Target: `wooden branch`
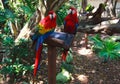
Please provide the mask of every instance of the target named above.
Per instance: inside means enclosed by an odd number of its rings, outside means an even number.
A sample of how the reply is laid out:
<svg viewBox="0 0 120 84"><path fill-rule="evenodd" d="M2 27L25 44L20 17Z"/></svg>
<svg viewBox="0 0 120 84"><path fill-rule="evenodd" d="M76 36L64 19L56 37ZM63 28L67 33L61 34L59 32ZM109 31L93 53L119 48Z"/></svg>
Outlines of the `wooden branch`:
<svg viewBox="0 0 120 84"><path fill-rule="evenodd" d="M4 9L4 2L3 1L5 0L2 0L0 1L2 9Z"/></svg>
<svg viewBox="0 0 120 84"><path fill-rule="evenodd" d="M41 18L41 13L39 9L38 10L38 7L36 11L30 19L29 23L28 24L28 28L32 29L33 27L34 29L36 25L40 22Z"/></svg>
<svg viewBox="0 0 120 84"><path fill-rule="evenodd" d="M46 9L47 9L47 3L45 1L47 0L41 0L42 4L42 6L43 4Z"/></svg>
<svg viewBox="0 0 120 84"><path fill-rule="evenodd" d="M102 33L110 35L113 35L115 33L120 33L120 21L117 22L119 23L113 24L99 25L86 25L83 29L80 25L78 28L78 32L89 33L89 34Z"/></svg>
<svg viewBox="0 0 120 84"><path fill-rule="evenodd" d="M53 0L53 1L50 6L50 3L49 3L48 8L49 6L49 10L54 10L55 12L58 8L59 9L60 6L64 3L68 1L69 0ZM47 1L49 2L50 2L51 1Z"/></svg>
<svg viewBox="0 0 120 84"><path fill-rule="evenodd" d="M60 0L59 0L58 7L59 7L64 3L68 1L70 0L62 0L64 1Z"/></svg>
<svg viewBox="0 0 120 84"><path fill-rule="evenodd" d="M11 32L14 37L16 38L18 34L18 31L16 25L10 21L9 23Z"/></svg>
<svg viewBox="0 0 120 84"><path fill-rule="evenodd" d="M60 1L58 0L53 0L55 1L51 4L50 9L50 10L54 8L55 4L56 4Z"/></svg>
<svg viewBox="0 0 120 84"><path fill-rule="evenodd" d="M49 45L48 46L48 84L56 84L56 63L57 51L55 45L54 47Z"/></svg>
<svg viewBox="0 0 120 84"><path fill-rule="evenodd" d="M47 7L49 12L51 10L50 7L53 2L54 4L54 0L47 0ZM56 0L58 1L60 0Z"/></svg>
<svg viewBox="0 0 120 84"><path fill-rule="evenodd" d="M58 0L57 4L54 4L52 8L53 8L54 11L58 10L60 8L62 4L70 0Z"/></svg>

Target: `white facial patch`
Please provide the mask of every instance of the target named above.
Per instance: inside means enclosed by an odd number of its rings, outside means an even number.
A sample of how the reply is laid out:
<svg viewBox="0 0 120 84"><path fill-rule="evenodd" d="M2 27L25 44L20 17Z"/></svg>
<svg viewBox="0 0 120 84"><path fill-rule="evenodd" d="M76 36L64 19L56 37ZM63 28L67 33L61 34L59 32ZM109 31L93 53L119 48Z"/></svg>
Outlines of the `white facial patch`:
<svg viewBox="0 0 120 84"><path fill-rule="evenodd" d="M49 14L50 19L54 18L53 17L53 15L51 14Z"/></svg>
<svg viewBox="0 0 120 84"><path fill-rule="evenodd" d="M56 14L54 12L53 14L49 14L50 19L52 19L56 17Z"/></svg>
<svg viewBox="0 0 120 84"><path fill-rule="evenodd" d="M74 11L73 9L72 14L75 14L75 10Z"/></svg>
<svg viewBox="0 0 120 84"><path fill-rule="evenodd" d="M72 11L70 8L68 11L68 13L69 15Z"/></svg>
<svg viewBox="0 0 120 84"><path fill-rule="evenodd" d="M55 12L54 14L53 12L53 18L57 17L56 16Z"/></svg>

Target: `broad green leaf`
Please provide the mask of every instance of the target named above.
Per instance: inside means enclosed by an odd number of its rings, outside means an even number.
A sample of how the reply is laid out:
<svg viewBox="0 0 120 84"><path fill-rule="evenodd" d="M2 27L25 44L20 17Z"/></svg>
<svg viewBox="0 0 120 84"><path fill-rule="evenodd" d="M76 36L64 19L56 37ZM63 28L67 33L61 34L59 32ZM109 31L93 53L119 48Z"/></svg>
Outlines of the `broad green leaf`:
<svg viewBox="0 0 120 84"><path fill-rule="evenodd" d="M56 77L56 81L59 82L65 83L69 81L71 78L71 74L67 71L64 69L62 69L62 72L58 73Z"/></svg>
<svg viewBox="0 0 120 84"><path fill-rule="evenodd" d="M71 63L73 61L73 57L71 52L69 50L67 57L66 56L66 61L67 63Z"/></svg>

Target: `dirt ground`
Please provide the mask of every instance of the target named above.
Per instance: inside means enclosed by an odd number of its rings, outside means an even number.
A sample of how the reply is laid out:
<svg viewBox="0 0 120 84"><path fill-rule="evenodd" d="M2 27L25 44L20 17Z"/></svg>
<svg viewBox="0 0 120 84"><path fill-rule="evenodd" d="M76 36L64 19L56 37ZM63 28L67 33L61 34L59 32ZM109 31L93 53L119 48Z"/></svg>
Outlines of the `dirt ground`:
<svg viewBox="0 0 120 84"><path fill-rule="evenodd" d="M84 52L88 52L87 53L86 55L80 55L79 53L75 55L77 56L74 57L74 65L75 67L73 75L73 80L68 84L120 84L120 60L118 61L108 61L108 63L103 63L102 64L101 59L98 58L92 54L89 50L88 48L87 50L83 48ZM81 49L77 51L82 51Z"/></svg>
<svg viewBox="0 0 120 84"><path fill-rule="evenodd" d="M87 50L84 46L84 36L82 36L81 41L75 43L79 43L78 44L77 46L73 46L72 49L74 53L73 52L74 59L74 63L73 61L74 65L75 69L74 68L73 78L69 84L120 84L120 60L110 60L106 63L102 63L102 59L98 58L99 57L95 55L89 48ZM75 41L79 40L78 39L77 35ZM89 44L88 45L89 47Z"/></svg>

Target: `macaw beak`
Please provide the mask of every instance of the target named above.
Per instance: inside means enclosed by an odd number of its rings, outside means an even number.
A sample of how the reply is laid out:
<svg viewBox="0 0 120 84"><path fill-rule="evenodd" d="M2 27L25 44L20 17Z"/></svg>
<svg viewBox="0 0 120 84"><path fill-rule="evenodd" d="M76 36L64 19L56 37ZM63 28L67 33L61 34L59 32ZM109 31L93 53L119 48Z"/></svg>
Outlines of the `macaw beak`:
<svg viewBox="0 0 120 84"><path fill-rule="evenodd" d="M70 11L71 16L72 15L72 11Z"/></svg>
<svg viewBox="0 0 120 84"><path fill-rule="evenodd" d="M51 19L53 19L54 18L52 13L51 15Z"/></svg>

